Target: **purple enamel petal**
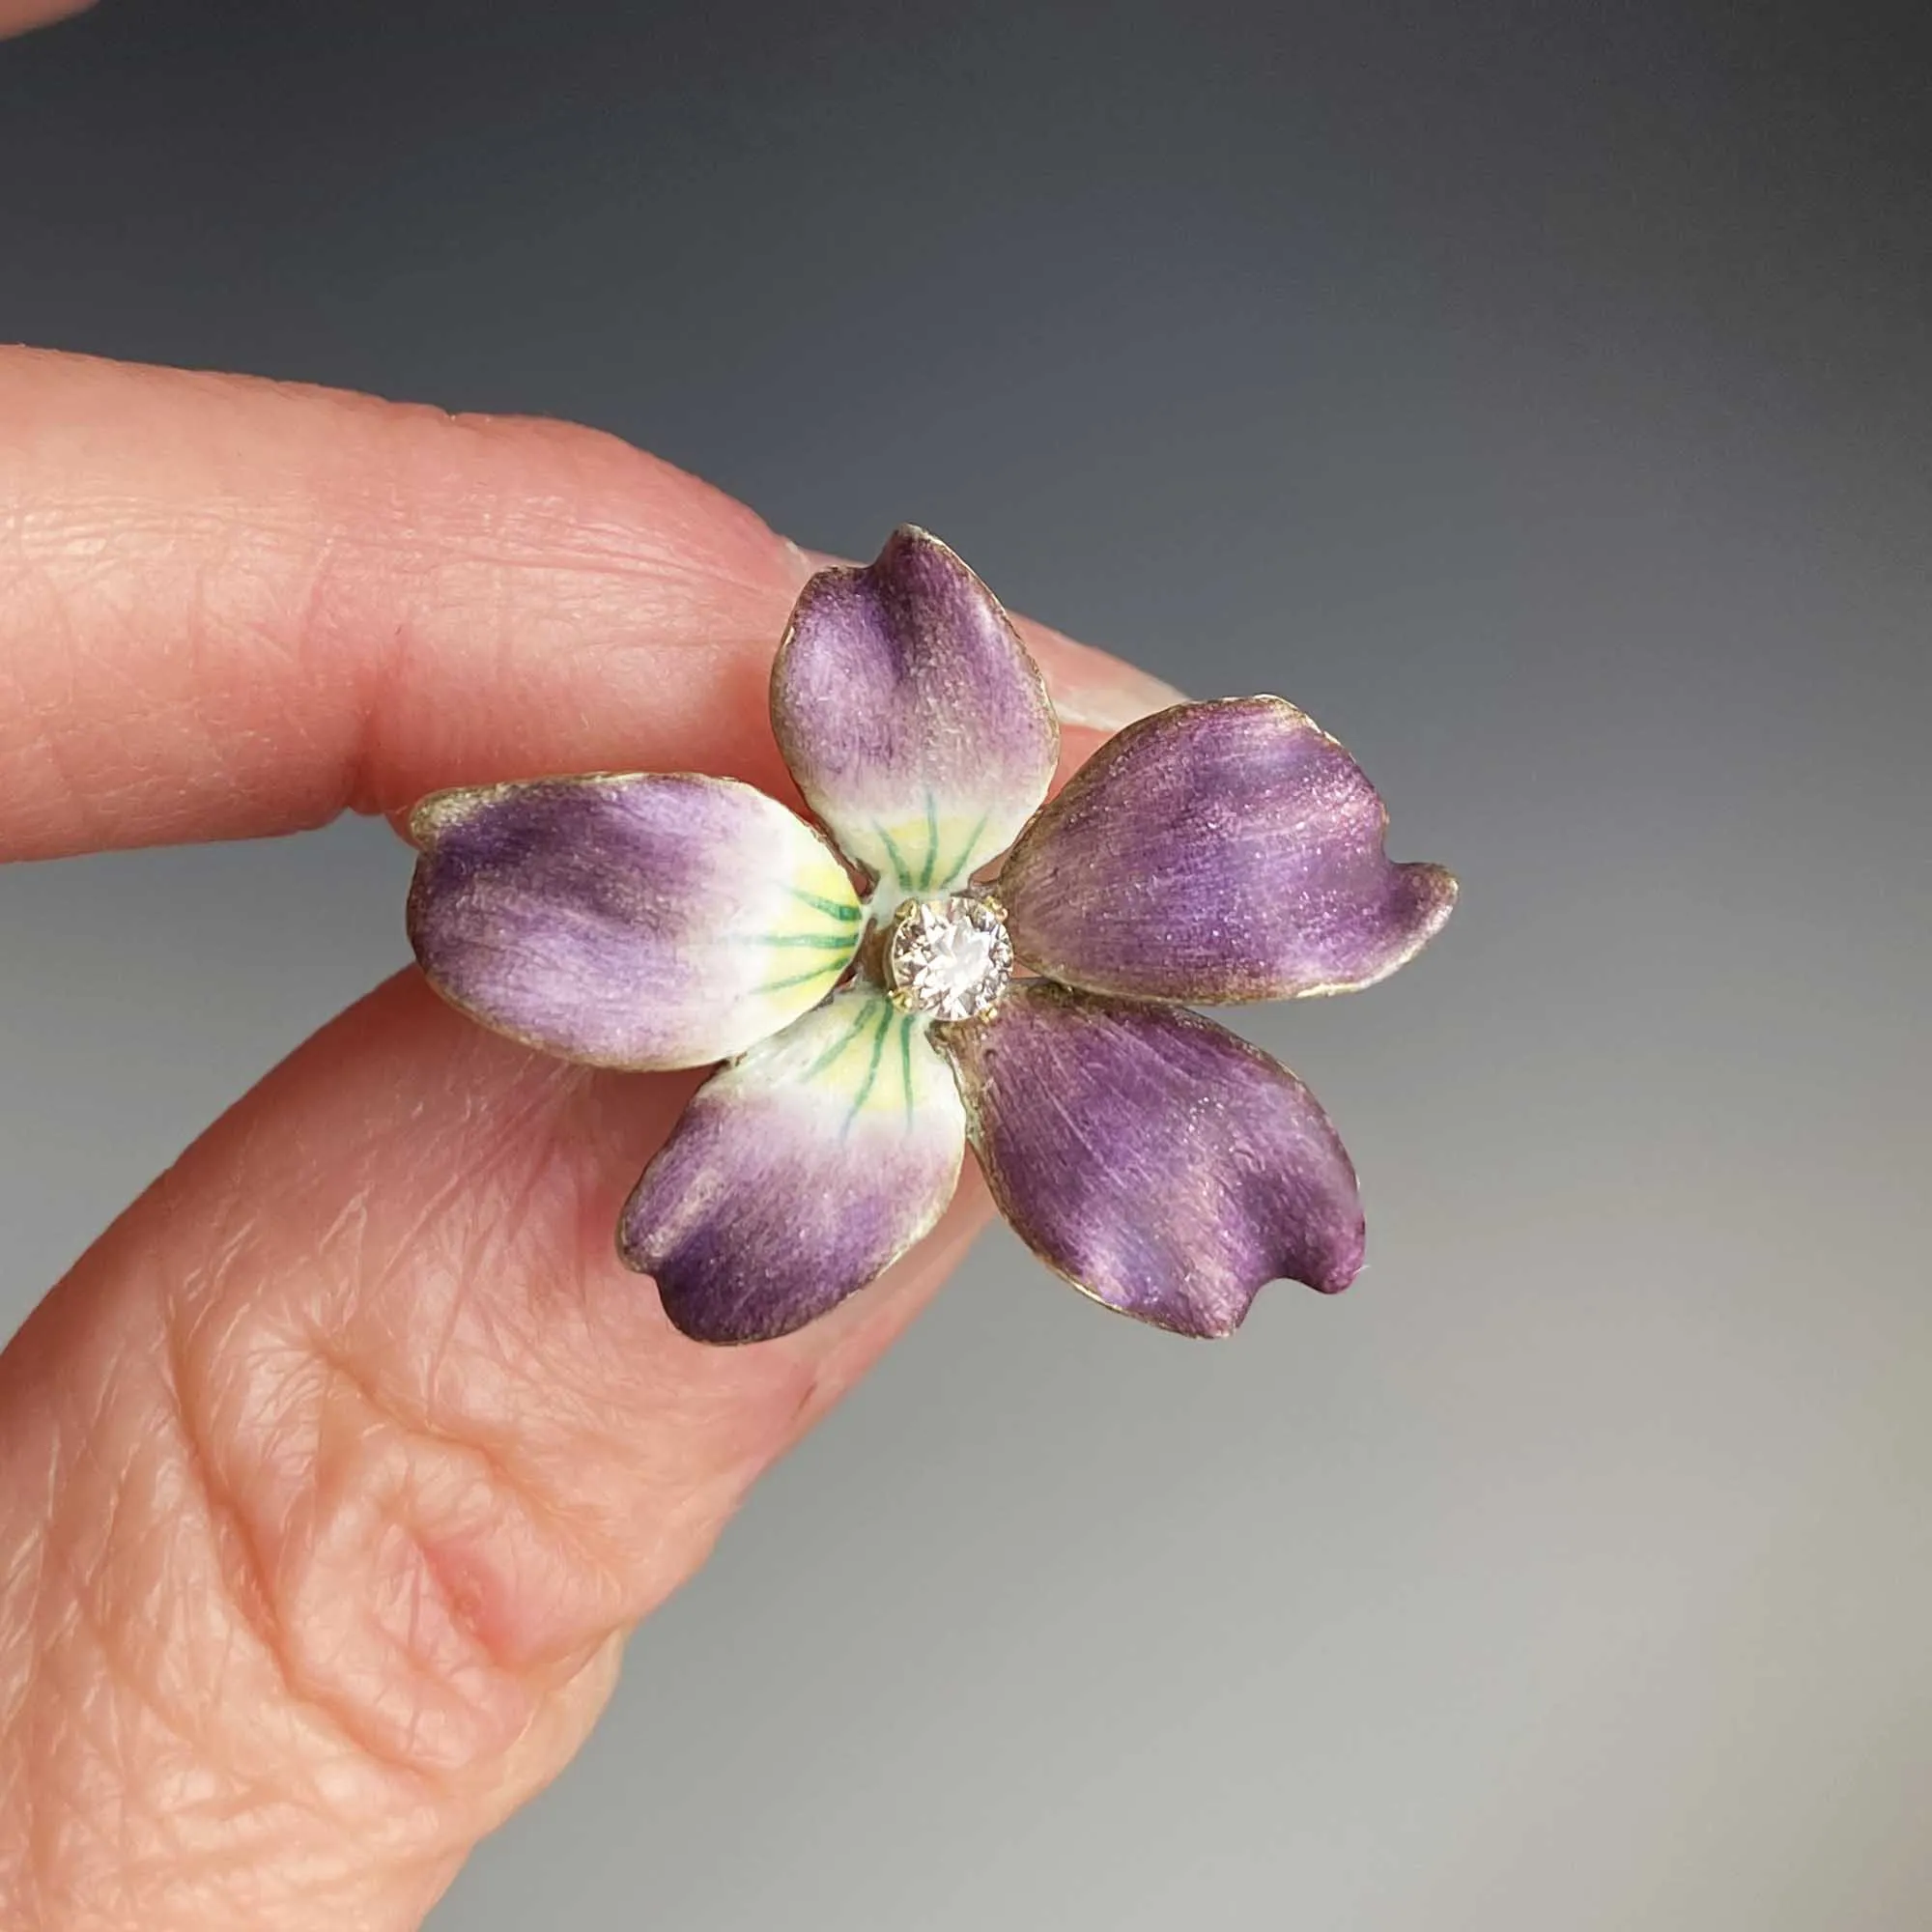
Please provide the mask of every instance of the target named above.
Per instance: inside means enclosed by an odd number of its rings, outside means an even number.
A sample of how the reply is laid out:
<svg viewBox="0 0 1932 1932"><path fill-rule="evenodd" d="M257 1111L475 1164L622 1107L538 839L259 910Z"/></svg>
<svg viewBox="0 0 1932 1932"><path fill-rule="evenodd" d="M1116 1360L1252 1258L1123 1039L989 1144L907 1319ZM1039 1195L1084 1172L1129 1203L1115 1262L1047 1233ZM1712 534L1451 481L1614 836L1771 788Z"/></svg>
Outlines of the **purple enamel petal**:
<svg viewBox="0 0 1932 1932"><path fill-rule="evenodd" d="M807 800L848 855L904 892L941 891L1006 847L1044 796L1058 758L1058 725L1039 674L996 599L952 550L923 532L907 526L895 531L869 567L828 569L811 578L801 594L773 673L772 709L778 740Z"/></svg>
<svg viewBox="0 0 1932 1932"><path fill-rule="evenodd" d="M1340 1140L1308 1090L1265 1054L1196 1013L1152 1004L1095 998L1042 980L1014 983L994 1019L935 1030L935 1037L956 1068L973 1144L996 1199L1020 1236L1052 1267L1106 1305L1166 1328L1204 1338L1233 1332L1263 1283L1286 1276L1328 1293L1347 1288L1361 1264L1365 1233L1352 1168Z"/></svg>
<svg viewBox="0 0 1932 1932"><path fill-rule="evenodd" d="M1456 880L1438 866L1390 863L1383 850L1386 810L1349 753L1294 707L1276 697L1255 697L1173 707L1127 728L1096 753L1020 837L997 886L1019 955L1042 973L1091 990L1213 1004L1342 992L1372 984L1410 959L1447 920L1456 896Z"/></svg>
<svg viewBox="0 0 1932 1932"><path fill-rule="evenodd" d="M830 993L856 951L864 921L847 874L826 843L792 812L741 782L685 775L634 775L541 781L440 794L418 806L410 829L421 850L409 904L409 934L427 977L447 999L492 1028L564 1058L625 1067L688 1067L728 1057L775 1032Z"/></svg>
<svg viewBox="0 0 1932 1932"><path fill-rule="evenodd" d="M697 1094L626 1205L619 1230L619 1253L629 1265L655 1276L667 1314L685 1334L712 1344L766 1340L802 1326L875 1278L932 1226L953 1193L964 1147L963 1112L952 1078L916 1021L874 991L846 990L714 1076Z"/></svg>

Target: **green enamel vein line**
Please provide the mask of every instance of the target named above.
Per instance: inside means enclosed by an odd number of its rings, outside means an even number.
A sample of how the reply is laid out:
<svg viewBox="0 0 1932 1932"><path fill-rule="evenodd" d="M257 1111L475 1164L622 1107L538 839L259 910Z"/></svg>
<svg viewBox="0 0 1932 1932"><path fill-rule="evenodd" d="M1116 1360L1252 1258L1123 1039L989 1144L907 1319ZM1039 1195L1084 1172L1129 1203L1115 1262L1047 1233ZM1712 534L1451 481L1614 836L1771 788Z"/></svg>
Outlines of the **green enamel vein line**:
<svg viewBox="0 0 1932 1932"><path fill-rule="evenodd" d="M866 1026L869 1024L871 1015L868 1006L862 1005L861 1009L842 1034L822 1051L807 1069L802 1078L809 1083L838 1059Z"/></svg>
<svg viewBox="0 0 1932 1932"><path fill-rule="evenodd" d="M856 904L838 901L795 887L788 887L791 895L818 912L845 923L855 923L863 917L862 909Z"/></svg>
<svg viewBox="0 0 1932 1932"><path fill-rule="evenodd" d="M957 879L965 869L986 825L990 812L983 810L968 837L958 857L942 876L950 881Z"/></svg>
<svg viewBox="0 0 1932 1932"><path fill-rule="evenodd" d="M765 934L753 936L752 943L776 948L854 951L856 945L855 936L849 933L833 934Z"/></svg>
<svg viewBox="0 0 1932 1932"><path fill-rule="evenodd" d="M753 996L763 995L815 981L830 980L843 970L843 961L831 961L808 971L764 982L752 989Z"/></svg>
<svg viewBox="0 0 1932 1932"><path fill-rule="evenodd" d="M841 1130L841 1137L849 1128L866 1104L876 1080L882 1057L885 1038L895 1016L894 1009L889 1003L881 1002L882 1010L881 1023L872 1037L870 1054L866 1075L850 1107Z"/></svg>
<svg viewBox="0 0 1932 1932"><path fill-rule="evenodd" d="M911 1015L901 1015L899 1023L900 1072L905 1119L909 1125L914 1115L914 1103L911 1050L913 1023Z"/></svg>
<svg viewBox="0 0 1932 1932"><path fill-rule="evenodd" d="M892 836L881 824L874 820L873 829L882 841L901 887L910 891L912 883L910 872L903 856Z"/></svg>
<svg viewBox="0 0 1932 1932"><path fill-rule="evenodd" d="M926 849L920 886L921 891L930 889L938 857L939 832L935 797L928 788L925 794Z"/></svg>

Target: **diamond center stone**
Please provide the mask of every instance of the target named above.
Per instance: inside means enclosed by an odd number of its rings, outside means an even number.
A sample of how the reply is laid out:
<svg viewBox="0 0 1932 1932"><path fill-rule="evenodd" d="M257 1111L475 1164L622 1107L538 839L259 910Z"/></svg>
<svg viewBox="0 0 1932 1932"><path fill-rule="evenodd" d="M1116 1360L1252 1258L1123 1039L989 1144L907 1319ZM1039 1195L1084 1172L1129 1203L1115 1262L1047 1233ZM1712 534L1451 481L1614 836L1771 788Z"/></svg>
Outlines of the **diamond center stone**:
<svg viewBox="0 0 1932 1932"><path fill-rule="evenodd" d="M886 974L893 996L900 1008L950 1022L973 1018L992 1009L1007 986L1013 967L1013 951L1000 909L986 899L973 895L956 895L932 900L908 902L894 920L886 951Z"/></svg>

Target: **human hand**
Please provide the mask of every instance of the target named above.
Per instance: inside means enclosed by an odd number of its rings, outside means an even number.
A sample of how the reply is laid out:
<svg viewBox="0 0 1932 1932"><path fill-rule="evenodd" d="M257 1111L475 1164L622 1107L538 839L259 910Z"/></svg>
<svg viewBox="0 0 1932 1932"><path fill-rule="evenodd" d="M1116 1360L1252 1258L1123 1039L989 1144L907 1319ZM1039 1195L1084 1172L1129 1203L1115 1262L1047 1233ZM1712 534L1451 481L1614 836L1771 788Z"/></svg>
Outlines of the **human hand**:
<svg viewBox="0 0 1932 1932"><path fill-rule="evenodd" d="M983 1215L977 1182L891 1275L801 1334L749 1350L710 1350L682 1339L610 1246L615 1209L698 1076L610 1076L540 1059L460 1019L411 970L356 1005L269 1076L113 1225L0 1358L0 1916L9 1932L291 1932L414 1926L475 1841L567 1762L609 1692L623 1634L696 1568L745 1489L878 1356L962 1251ZM814 563L719 493L609 438L552 422L451 416L326 392L10 350L0 369L0 859L295 831L350 810L396 813L436 786L603 767L713 770L792 796L765 719L765 675L789 605ZM1028 626L1076 755L1173 693L1112 660Z"/></svg>

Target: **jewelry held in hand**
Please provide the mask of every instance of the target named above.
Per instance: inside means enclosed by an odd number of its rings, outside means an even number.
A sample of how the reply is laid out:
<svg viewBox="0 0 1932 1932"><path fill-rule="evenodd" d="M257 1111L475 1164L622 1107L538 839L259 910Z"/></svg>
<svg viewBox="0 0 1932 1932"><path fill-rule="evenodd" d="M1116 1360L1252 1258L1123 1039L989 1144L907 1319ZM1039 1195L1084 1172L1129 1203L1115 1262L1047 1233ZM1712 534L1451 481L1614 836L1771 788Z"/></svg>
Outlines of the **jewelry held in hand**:
<svg viewBox="0 0 1932 1932"><path fill-rule="evenodd" d="M929 1230L951 1198L969 1141L1008 1221L1047 1265L1106 1306L1188 1336L1230 1334L1269 1279L1340 1292L1360 1268L1365 1234L1350 1159L1313 1095L1273 1059L1188 1008L1339 993L1371 985L1411 959L1447 920L1458 889L1440 867L1388 861L1382 802L1345 751L1290 703L1271 696L1174 705L1121 731L1047 803L1060 733L1041 677L999 603L951 549L902 526L869 567L822 570L804 586L772 671L771 711L780 749L822 831L747 784L691 774L592 774L439 792L416 807L409 933L426 975L445 998L488 1027L570 1061L640 1070L724 1065L701 1087L621 1211L620 1257L655 1279L671 1322L706 1343L753 1343L795 1330L871 1281Z"/></svg>

